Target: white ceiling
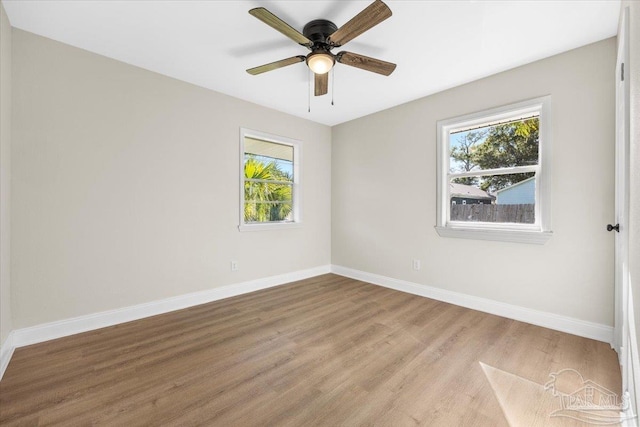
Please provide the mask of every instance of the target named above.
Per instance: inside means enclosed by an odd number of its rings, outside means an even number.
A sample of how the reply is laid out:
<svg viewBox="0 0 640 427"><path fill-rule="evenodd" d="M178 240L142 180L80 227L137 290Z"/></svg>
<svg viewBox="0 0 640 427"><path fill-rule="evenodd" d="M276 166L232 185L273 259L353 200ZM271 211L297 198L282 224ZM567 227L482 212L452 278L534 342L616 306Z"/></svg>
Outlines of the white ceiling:
<svg viewBox="0 0 640 427"><path fill-rule="evenodd" d="M386 0L394 15L347 44L343 49L396 63L398 67L391 76L385 77L341 64L335 67L335 105L331 106L331 83L328 95L311 99L311 113L308 112L309 72L303 62L257 76L246 74L245 69L297 55L305 55L308 51L247 13L253 7L263 6L300 31L308 21L319 18L328 19L341 26L372 1L273 1L242 0L230 1L112 1L2 0L13 26L165 75L324 124L334 125L540 59L616 35L621 0L528 0L408 1Z"/></svg>

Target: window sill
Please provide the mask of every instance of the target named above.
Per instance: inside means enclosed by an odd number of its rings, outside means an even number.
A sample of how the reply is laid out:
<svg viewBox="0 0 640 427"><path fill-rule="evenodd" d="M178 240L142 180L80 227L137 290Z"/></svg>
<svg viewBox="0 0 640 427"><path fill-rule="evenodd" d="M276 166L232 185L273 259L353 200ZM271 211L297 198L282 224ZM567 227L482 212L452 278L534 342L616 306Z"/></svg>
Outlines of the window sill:
<svg viewBox="0 0 640 427"><path fill-rule="evenodd" d="M442 237L447 237L480 240L484 240L508 242L518 243L539 244L545 244L554 234L550 231L538 231L518 230L467 228L460 228L435 226L435 228L438 234Z"/></svg>
<svg viewBox="0 0 640 427"><path fill-rule="evenodd" d="M277 222L275 223L270 223L248 224L242 224L238 226L239 232L254 231L278 230L285 229L294 228L298 228L302 226L302 222Z"/></svg>

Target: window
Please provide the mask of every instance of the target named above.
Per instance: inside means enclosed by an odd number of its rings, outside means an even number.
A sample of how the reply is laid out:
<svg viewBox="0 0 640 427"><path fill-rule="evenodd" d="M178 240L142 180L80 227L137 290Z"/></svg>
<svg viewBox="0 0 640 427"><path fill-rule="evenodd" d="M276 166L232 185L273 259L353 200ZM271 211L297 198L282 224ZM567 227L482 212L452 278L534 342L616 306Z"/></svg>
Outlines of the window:
<svg viewBox="0 0 640 427"><path fill-rule="evenodd" d="M437 232L442 236L543 244L551 237L550 224L549 164L550 140L550 97L547 96L499 108L437 122L438 168ZM462 204L455 204L454 199L463 200Z"/></svg>
<svg viewBox="0 0 640 427"><path fill-rule="evenodd" d="M299 168L300 146L298 141L247 129L241 129L240 136L240 231L269 229L295 226L300 224L299 193Z"/></svg>

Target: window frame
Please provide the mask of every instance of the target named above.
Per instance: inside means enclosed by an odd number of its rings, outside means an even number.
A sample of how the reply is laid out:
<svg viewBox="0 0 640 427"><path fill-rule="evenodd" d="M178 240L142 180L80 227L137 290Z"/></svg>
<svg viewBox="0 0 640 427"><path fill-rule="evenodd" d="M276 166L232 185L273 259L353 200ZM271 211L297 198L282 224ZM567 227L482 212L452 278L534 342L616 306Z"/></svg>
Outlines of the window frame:
<svg viewBox="0 0 640 427"><path fill-rule="evenodd" d="M551 96L545 96L443 120L437 121L437 223L435 228L439 236L471 239L543 244L552 236L551 225L550 159L551 147ZM456 173L455 177L535 172L536 183L535 190L535 224L529 224L450 221L449 185L450 179L450 134L452 130L495 124L511 119L520 115L525 115L537 112L539 119L539 150L538 165L484 170L478 172Z"/></svg>
<svg viewBox="0 0 640 427"><path fill-rule="evenodd" d="M238 227L239 231L256 231L282 229L300 227L302 223L300 186L301 184L300 163L301 159L301 142L297 140L290 138L245 128L240 128L239 173L239 223ZM260 223L246 223L244 219L244 208L245 200L244 196L245 176L244 170L245 138L247 137L260 140L271 143L285 145L293 147L293 173L292 196L292 221L276 221Z"/></svg>

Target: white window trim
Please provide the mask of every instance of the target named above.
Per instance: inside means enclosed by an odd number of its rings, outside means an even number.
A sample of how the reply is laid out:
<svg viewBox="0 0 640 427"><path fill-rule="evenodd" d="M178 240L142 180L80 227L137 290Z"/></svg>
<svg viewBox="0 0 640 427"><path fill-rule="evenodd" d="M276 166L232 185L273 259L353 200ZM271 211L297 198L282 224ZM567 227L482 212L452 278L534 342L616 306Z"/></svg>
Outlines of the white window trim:
<svg viewBox="0 0 640 427"><path fill-rule="evenodd" d="M239 211L239 223L238 228L240 232L249 231L278 230L289 228L295 228L300 227L302 223L300 186L301 186L300 164L302 144L298 140L240 127L240 144L239 192L240 196ZM279 144L289 145L293 147L293 173L292 200L293 204L292 208L293 220L289 221L249 224L244 222L244 145L245 137L249 137Z"/></svg>
<svg viewBox="0 0 640 427"><path fill-rule="evenodd" d="M435 228L439 236L448 237L539 244L544 244L552 236L551 225L551 177L550 173L551 131L551 96L545 96L483 111L439 121L437 123L437 224ZM526 166L507 169L482 171L483 174L497 174L532 171L536 173L536 189L535 224L477 223L448 220L450 211L448 186L444 187L449 181L449 135L452 130L471 128L489 123L498 123L520 114L525 115L535 112L539 112L539 161L537 166ZM478 172L469 172L469 176L477 176Z"/></svg>

